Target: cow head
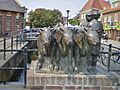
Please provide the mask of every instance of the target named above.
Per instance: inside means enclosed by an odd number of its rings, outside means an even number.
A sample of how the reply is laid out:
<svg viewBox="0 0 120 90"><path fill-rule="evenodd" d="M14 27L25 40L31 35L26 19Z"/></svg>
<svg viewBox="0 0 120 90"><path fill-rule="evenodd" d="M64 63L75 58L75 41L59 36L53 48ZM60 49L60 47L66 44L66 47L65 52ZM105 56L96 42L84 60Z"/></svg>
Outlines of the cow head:
<svg viewBox="0 0 120 90"><path fill-rule="evenodd" d="M52 39L51 33L51 29L49 28L43 28L39 30L38 41L38 47L41 46L42 46L43 51L44 49L43 53L47 55L49 54L51 45L51 37Z"/></svg>
<svg viewBox="0 0 120 90"><path fill-rule="evenodd" d="M97 31L92 29L93 28L87 28L89 29L83 28L85 29L88 41L88 43L92 45L96 45L96 44L100 43L99 36L98 37L98 32Z"/></svg>
<svg viewBox="0 0 120 90"><path fill-rule="evenodd" d="M61 46L61 41L63 37L63 29L61 28L55 28L53 32L53 37L57 43L60 48Z"/></svg>
<svg viewBox="0 0 120 90"><path fill-rule="evenodd" d="M71 29L67 28L65 28L64 31L63 37L63 41L65 45L71 45L73 42L73 33Z"/></svg>
<svg viewBox="0 0 120 90"><path fill-rule="evenodd" d="M83 28L78 28L80 29L75 29L74 36L73 38L75 43L80 47L78 48L81 48L82 50L83 44L83 40L85 40L85 33Z"/></svg>

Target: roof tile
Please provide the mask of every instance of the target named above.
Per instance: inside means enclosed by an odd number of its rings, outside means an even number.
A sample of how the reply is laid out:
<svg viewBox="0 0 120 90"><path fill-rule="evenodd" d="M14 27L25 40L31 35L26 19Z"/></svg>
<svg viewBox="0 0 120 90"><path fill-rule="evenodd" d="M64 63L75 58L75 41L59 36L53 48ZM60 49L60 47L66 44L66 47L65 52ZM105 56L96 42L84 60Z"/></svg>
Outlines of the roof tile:
<svg viewBox="0 0 120 90"><path fill-rule="evenodd" d="M116 11L120 11L120 6L117 7L108 9L104 11L103 10L103 14L111 13Z"/></svg>
<svg viewBox="0 0 120 90"><path fill-rule="evenodd" d="M105 8L110 8L111 6L109 3L109 2L102 0L89 0L81 10L81 12L84 11L94 8L96 9L103 10L105 6Z"/></svg>
<svg viewBox="0 0 120 90"><path fill-rule="evenodd" d="M17 12L21 12L25 13L25 10L14 0L0 0L0 10L13 11Z"/></svg>

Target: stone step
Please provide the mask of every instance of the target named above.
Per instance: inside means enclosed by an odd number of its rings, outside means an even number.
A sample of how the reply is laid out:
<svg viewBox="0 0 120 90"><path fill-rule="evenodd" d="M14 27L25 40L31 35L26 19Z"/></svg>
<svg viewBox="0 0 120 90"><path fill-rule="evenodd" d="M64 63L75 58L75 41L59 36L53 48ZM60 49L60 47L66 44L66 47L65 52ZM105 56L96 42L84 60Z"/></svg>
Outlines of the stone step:
<svg viewBox="0 0 120 90"><path fill-rule="evenodd" d="M119 90L120 88L120 87L116 86L106 86L102 87L98 86L85 86L75 85L69 86L55 85L48 85L46 86L27 86L27 89L34 90Z"/></svg>
<svg viewBox="0 0 120 90"><path fill-rule="evenodd" d="M34 66L29 70L27 72L27 88L31 90L120 90L120 76L113 73L114 72L109 73L111 72L104 72L108 74L105 74L90 75L78 74L71 74L73 75L67 74L62 74L46 73L39 73L35 72L34 64L31 64ZM104 69L100 69L101 71L105 71Z"/></svg>
<svg viewBox="0 0 120 90"><path fill-rule="evenodd" d="M72 75L41 75L37 76L31 77L33 76L29 77L27 77L27 86L31 86L32 84L32 86L47 85L88 85L103 86L115 86L119 85L119 78L111 77L112 76L100 75L74 75L76 76Z"/></svg>

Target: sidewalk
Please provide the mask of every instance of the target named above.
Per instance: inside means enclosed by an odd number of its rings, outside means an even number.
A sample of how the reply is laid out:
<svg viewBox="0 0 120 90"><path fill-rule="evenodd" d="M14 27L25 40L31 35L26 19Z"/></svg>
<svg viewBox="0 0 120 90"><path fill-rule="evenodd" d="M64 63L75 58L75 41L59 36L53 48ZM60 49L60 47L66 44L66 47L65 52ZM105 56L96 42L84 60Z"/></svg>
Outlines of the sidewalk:
<svg viewBox="0 0 120 90"><path fill-rule="evenodd" d="M112 46L120 48L120 41L110 40L111 39L107 40L102 39L101 42L101 43L109 45L110 44L112 44Z"/></svg>
<svg viewBox="0 0 120 90"><path fill-rule="evenodd" d="M0 85L0 90L29 90L31 89L23 88L23 85Z"/></svg>

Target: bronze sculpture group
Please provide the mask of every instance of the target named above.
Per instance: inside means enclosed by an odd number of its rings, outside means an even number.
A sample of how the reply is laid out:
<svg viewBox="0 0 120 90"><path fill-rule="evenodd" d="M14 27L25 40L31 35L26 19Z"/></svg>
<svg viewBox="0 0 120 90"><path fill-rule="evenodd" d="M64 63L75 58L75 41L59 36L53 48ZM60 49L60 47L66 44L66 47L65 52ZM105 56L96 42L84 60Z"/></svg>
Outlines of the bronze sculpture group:
<svg viewBox="0 0 120 90"><path fill-rule="evenodd" d="M46 67L51 71L62 71L65 73L71 73L69 74L76 73L81 73L79 72L88 73L94 73L95 71L96 64L98 60L97 59L100 53L100 47L101 35L103 32L103 28L101 22L97 20L100 16L100 13L98 12L91 12L86 14L86 21L82 23L80 27L70 28L72 27L65 27L61 25L59 25L53 28L47 27L49 28L42 28L39 32L41 33L38 35L38 39L37 44L38 48L39 58L37 66L39 69L46 68ZM47 61L47 65L46 63Z"/></svg>

